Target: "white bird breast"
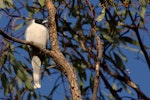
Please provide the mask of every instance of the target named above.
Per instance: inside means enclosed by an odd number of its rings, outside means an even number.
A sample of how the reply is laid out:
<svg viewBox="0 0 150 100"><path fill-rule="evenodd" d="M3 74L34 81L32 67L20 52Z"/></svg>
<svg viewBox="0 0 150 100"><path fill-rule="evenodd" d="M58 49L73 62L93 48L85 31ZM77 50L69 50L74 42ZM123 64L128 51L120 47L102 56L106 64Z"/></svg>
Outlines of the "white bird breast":
<svg viewBox="0 0 150 100"><path fill-rule="evenodd" d="M25 38L27 41L31 41L36 43L45 48L47 43L49 33L48 35L48 31L46 27L40 24L34 23L34 22L28 26L25 33Z"/></svg>

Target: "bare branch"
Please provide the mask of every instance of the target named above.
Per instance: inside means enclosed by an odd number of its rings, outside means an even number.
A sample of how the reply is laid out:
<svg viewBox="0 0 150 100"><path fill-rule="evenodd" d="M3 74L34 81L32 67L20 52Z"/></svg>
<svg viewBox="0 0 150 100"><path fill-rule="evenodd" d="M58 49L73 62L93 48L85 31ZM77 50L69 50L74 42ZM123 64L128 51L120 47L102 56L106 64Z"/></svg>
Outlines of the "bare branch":
<svg viewBox="0 0 150 100"><path fill-rule="evenodd" d="M100 68L100 61L102 57L102 55L103 51L102 53L103 45L101 42L100 38L96 33L95 36L97 44L96 49L97 47L98 56L97 54L97 59L95 67L96 74L94 80L94 88L92 100L96 100L97 96L97 94L99 83L99 78L100 72L99 74L100 70L99 72Z"/></svg>
<svg viewBox="0 0 150 100"><path fill-rule="evenodd" d="M129 15L131 19L133 24L133 25L136 27L132 29L135 31L138 41L140 45L140 47L143 53L149 68L150 71L150 61L147 51L145 49L141 38L140 35L138 28L138 26L136 26L135 22L132 16L130 11L129 10Z"/></svg>
<svg viewBox="0 0 150 100"><path fill-rule="evenodd" d="M107 88L109 89L113 96L115 96L116 100L121 100L121 99L117 93L111 86L102 73L100 73L100 75L104 82Z"/></svg>
<svg viewBox="0 0 150 100"><path fill-rule="evenodd" d="M109 69L107 65L106 65L102 67L108 74L117 79L120 81L121 81L125 83L136 91L139 96L140 97L144 99L145 100L149 100L149 99L139 88L125 73L124 75L126 76L122 76L118 74L114 73L111 71Z"/></svg>
<svg viewBox="0 0 150 100"><path fill-rule="evenodd" d="M49 12L49 16L50 22L49 24L50 28L50 32L49 30L51 45L53 54L54 54L53 58L57 65L61 67L61 68L64 72L67 77L70 87L72 96L72 100L82 100L81 95L81 94L78 84L77 77L75 73L75 71L72 65L71 66L67 60L66 60L64 56L60 50L60 48L58 42L56 25L55 18L56 10L52 1L53 0L46 0L46 5Z"/></svg>
<svg viewBox="0 0 150 100"><path fill-rule="evenodd" d="M16 38L13 37L8 35L1 30L0 29L0 34L5 38L22 44L30 45L38 49L43 52L43 53L48 55L52 57L53 57L53 56L52 52L42 47L41 47L35 43L28 41L23 40Z"/></svg>

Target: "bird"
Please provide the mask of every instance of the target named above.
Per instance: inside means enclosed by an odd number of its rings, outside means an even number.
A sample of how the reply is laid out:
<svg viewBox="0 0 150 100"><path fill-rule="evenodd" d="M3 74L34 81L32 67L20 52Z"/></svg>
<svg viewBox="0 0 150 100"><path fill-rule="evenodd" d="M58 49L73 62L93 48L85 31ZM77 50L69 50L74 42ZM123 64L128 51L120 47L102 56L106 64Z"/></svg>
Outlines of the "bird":
<svg viewBox="0 0 150 100"><path fill-rule="evenodd" d="M33 42L40 46L41 47L46 48L46 47L48 40L49 35L48 30L48 29L43 25L49 21L47 20L45 20L43 21L39 19L31 19L27 21L27 27L25 31L25 40L28 41ZM31 55L31 63L33 70L33 82L35 90L37 88L41 88L41 76L40 69L42 65L42 61L43 53L38 50L37 49L37 48L31 46L27 46L29 47L29 51Z"/></svg>

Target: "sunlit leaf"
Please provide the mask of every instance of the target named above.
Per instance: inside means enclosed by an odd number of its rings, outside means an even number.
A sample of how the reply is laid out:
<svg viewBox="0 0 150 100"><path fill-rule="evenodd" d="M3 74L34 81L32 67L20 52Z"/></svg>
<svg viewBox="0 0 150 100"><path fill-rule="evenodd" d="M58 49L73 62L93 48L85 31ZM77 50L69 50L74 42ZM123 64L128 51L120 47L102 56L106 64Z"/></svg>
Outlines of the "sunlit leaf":
<svg viewBox="0 0 150 100"><path fill-rule="evenodd" d="M114 42L113 38L110 36L110 34L105 33L101 32L101 33L104 38L105 39L110 42Z"/></svg>
<svg viewBox="0 0 150 100"><path fill-rule="evenodd" d="M141 0L142 4L142 9L140 13L141 18L140 25L140 27L143 23L144 22L144 18L146 10L146 1L145 0Z"/></svg>
<svg viewBox="0 0 150 100"><path fill-rule="evenodd" d="M17 30L21 28L21 27L25 24L21 23L17 25L13 28L13 30Z"/></svg>
<svg viewBox="0 0 150 100"><path fill-rule="evenodd" d="M111 94L107 97L109 97L109 100L114 100L114 96Z"/></svg>
<svg viewBox="0 0 150 100"><path fill-rule="evenodd" d="M114 98L112 94L104 93L109 100L114 100Z"/></svg>
<svg viewBox="0 0 150 100"><path fill-rule="evenodd" d="M111 32L110 32L112 28L111 25L113 24L110 24L106 23L106 25L107 29L103 28L105 29L99 29L101 34L102 34L103 38L110 42L111 44L113 41L113 45L115 45L115 48L117 44L118 46L117 40L113 37L115 36L112 36ZM115 28L114 25L113 28Z"/></svg>
<svg viewBox="0 0 150 100"><path fill-rule="evenodd" d="M144 53L140 50L135 48L130 47L127 45L125 46L118 46L120 47L134 52L138 52L142 54Z"/></svg>
<svg viewBox="0 0 150 100"><path fill-rule="evenodd" d="M45 0L38 0L38 1L42 7L45 5Z"/></svg>
<svg viewBox="0 0 150 100"><path fill-rule="evenodd" d="M20 78L16 77L18 84L19 85L21 86L22 84L22 80Z"/></svg>
<svg viewBox="0 0 150 100"><path fill-rule="evenodd" d="M105 17L105 8L103 8L101 13L95 20L99 22Z"/></svg>
<svg viewBox="0 0 150 100"><path fill-rule="evenodd" d="M5 8L6 7L3 1L1 0L0 1L0 8Z"/></svg>
<svg viewBox="0 0 150 100"><path fill-rule="evenodd" d="M123 52L120 51L120 48L118 51L120 52L118 52L121 58L122 58L126 63L128 59L127 58L123 53Z"/></svg>
<svg viewBox="0 0 150 100"><path fill-rule="evenodd" d="M13 3L12 0L0 0L0 8L5 8L9 9L9 8L13 7Z"/></svg>
<svg viewBox="0 0 150 100"><path fill-rule="evenodd" d="M115 91L117 89L117 85L115 84L113 84L112 87Z"/></svg>

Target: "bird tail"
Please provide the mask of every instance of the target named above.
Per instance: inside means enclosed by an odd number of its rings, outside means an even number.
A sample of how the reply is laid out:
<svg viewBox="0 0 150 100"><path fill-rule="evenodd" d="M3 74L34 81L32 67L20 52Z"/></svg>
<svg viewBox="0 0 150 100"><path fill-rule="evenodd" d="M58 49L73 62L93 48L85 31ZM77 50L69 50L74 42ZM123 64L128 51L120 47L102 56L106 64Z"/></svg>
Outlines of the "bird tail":
<svg viewBox="0 0 150 100"><path fill-rule="evenodd" d="M41 81L40 83L41 77L40 69L41 65L41 61L39 57L37 56L33 56L32 59L31 64L32 62L33 74L34 86L35 90L37 88L41 88Z"/></svg>

